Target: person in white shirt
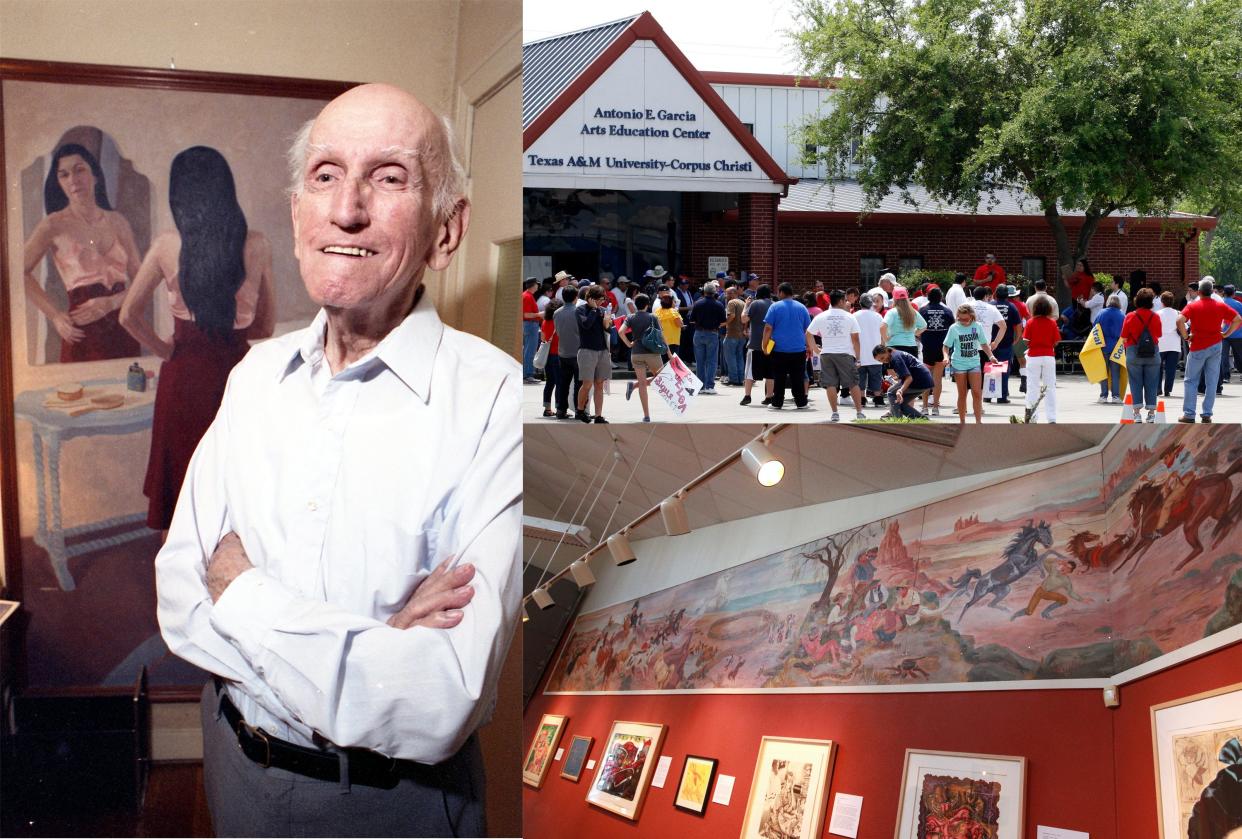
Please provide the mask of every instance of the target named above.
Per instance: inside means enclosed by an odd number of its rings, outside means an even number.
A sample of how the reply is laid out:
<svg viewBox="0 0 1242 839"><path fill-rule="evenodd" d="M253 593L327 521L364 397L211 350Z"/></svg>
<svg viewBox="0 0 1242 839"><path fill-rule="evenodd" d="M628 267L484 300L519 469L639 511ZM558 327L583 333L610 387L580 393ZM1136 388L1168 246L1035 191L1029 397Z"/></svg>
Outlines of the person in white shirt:
<svg viewBox="0 0 1242 839"><path fill-rule="evenodd" d="M204 781L216 835L485 835L481 765L475 730L488 719L520 606L521 424L517 366L508 356L481 340L442 325L422 282L426 272L446 270L468 228L470 209L447 125L410 94L386 85L362 85L334 99L299 136L291 152L293 239L304 287L322 309L309 327L256 346L233 371L219 413L193 456L166 542L155 562L160 630L173 653L216 675L203 692Z"/></svg>
<svg viewBox="0 0 1242 839"><path fill-rule="evenodd" d="M895 287L896 277L890 272L886 272L879 277L877 286L866 292L873 297L873 306L879 313L888 308L892 293Z"/></svg>
<svg viewBox="0 0 1242 839"><path fill-rule="evenodd" d="M872 309L877 299L868 294L859 296L857 311L852 314L859 326L858 340L862 349L859 358L859 387L862 392L871 396L876 407L884 407L882 385L882 365L874 360L866 348L887 343L887 329L881 315Z"/></svg>
<svg viewBox="0 0 1242 839"><path fill-rule="evenodd" d="M1054 321L1059 317L1059 307L1055 298L1046 292L1047 286L1046 281L1041 278L1034 282L1034 292L1025 302L1028 312L1033 310L1030 308L1036 299L1042 297L1047 298L1051 306L1052 312L1051 316Z"/></svg>
<svg viewBox="0 0 1242 839"><path fill-rule="evenodd" d="M1123 288L1123 280L1119 277L1115 276L1112 280L1112 286L1110 294L1117 296L1120 311L1124 313L1128 311L1128 305L1129 299Z"/></svg>
<svg viewBox="0 0 1242 839"><path fill-rule="evenodd" d="M1094 324L1103 310L1106 301L1105 299L1103 283L1095 282L1092 286L1092 296L1086 300L1084 305L1090 313L1091 317L1091 323Z"/></svg>
<svg viewBox="0 0 1242 839"><path fill-rule="evenodd" d="M975 310L976 320L984 329L984 334L991 337L991 346L994 350L1006 333L1008 326L998 309L989 302L992 295L991 289L986 286L979 286L974 289L973 299L966 302ZM993 336L992 330L994 326L999 327L999 331Z"/></svg>
<svg viewBox="0 0 1242 839"><path fill-rule="evenodd" d="M951 311L956 312L960 306L969 302L969 299L965 287L966 275L960 272L955 275L953 283L946 293L945 300L945 304Z"/></svg>
<svg viewBox="0 0 1242 839"><path fill-rule="evenodd" d="M1176 326L1181 314L1174 304L1174 296L1172 292L1164 291L1157 300L1161 303L1161 307L1157 312L1161 325L1161 335L1157 342L1157 348L1161 358L1162 372L1161 391L1166 398L1171 397L1178 367L1182 353L1182 340Z"/></svg>
<svg viewBox="0 0 1242 839"><path fill-rule="evenodd" d="M822 312L813 319L807 329L808 333L821 339L821 351L820 382L825 387L832 412L830 422L839 422L838 391L842 388L849 389L858 419L866 419L863 408L863 398L858 382L858 363L864 352L860 340L861 331L858 320L850 314L846 307L844 291L834 288L829 294L830 308Z"/></svg>

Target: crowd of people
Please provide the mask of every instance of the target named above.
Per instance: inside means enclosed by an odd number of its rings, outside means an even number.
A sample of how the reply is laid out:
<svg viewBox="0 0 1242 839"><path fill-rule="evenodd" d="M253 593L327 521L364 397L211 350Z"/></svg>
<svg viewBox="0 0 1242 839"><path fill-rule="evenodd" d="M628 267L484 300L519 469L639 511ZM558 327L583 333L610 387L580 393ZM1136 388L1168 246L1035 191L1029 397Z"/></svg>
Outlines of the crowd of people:
<svg viewBox="0 0 1242 839"><path fill-rule="evenodd" d="M1122 354L1136 422L1155 422L1159 399L1172 397L1178 368L1185 367L1181 422L1210 422L1215 400L1234 369L1242 375L1242 301L1231 284L1218 288L1211 276L1189 286L1180 300L1138 271L1101 283L1083 258L1067 281L1069 301L1063 308L1042 278L1020 291L990 253L972 277L959 272L946 289L933 282L907 288L893 272L883 272L873 288L826 289L821 281L802 293L786 282L774 288L757 275L723 272L701 284L656 266L637 283L626 278L579 279L564 271L542 281L532 276L524 282L524 374L531 385L543 370L543 417L602 423L605 384L615 370L633 369L636 380L626 385L626 400L638 392L645 422L650 421L649 383L673 354L694 367L704 397L717 394L717 385L742 388L741 405L751 405L755 382L763 382L762 406L782 411L789 393L795 409L807 408L813 389L823 387L835 423L847 398L858 420L868 419L868 407L887 409L880 418L939 418L946 378L953 392L944 412L982 422L984 401L1010 405L1012 385L1022 394L1026 420L1057 421L1057 361L1070 362L1091 335L1102 338L1103 371L1098 402L1122 403Z"/></svg>

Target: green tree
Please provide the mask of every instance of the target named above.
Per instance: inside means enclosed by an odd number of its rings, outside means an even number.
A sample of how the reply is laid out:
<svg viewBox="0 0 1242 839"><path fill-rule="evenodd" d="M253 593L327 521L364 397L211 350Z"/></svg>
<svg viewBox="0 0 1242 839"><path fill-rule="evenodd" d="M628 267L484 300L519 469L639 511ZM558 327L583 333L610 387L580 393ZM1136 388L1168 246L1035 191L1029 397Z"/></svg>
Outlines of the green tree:
<svg viewBox="0 0 1242 839"><path fill-rule="evenodd" d="M1201 261L1204 272L1212 275L1220 285L1229 284L1242 287L1242 214L1235 211L1221 216L1209 249L1201 253Z"/></svg>
<svg viewBox="0 0 1242 839"><path fill-rule="evenodd" d="M803 143L816 146L834 176L844 176L852 162L871 209L889 192L919 185L938 199L978 207L997 189L1018 188L1034 195L1054 236L1060 270L1057 296L1067 297L1066 280L1103 219L1124 207L1148 216L1168 216L1177 202L1194 196L1199 204L1235 199L1242 165L1242 0L797 0L798 27L791 33L807 75L838 80L834 110L803 126ZM1082 211L1085 221L1072 240L1061 213Z"/></svg>

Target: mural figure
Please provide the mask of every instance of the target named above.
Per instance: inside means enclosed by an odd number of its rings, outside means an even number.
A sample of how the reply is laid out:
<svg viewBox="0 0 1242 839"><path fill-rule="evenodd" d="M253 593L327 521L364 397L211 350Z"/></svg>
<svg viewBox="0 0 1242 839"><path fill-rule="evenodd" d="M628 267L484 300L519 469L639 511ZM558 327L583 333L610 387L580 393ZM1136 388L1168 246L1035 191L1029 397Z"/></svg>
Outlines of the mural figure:
<svg viewBox="0 0 1242 839"><path fill-rule="evenodd" d="M1203 791L1190 816L1187 834L1188 839L1227 839L1233 832L1242 827L1242 741L1235 737L1226 742L1218 755L1218 761L1226 765Z"/></svg>
<svg viewBox="0 0 1242 839"><path fill-rule="evenodd" d="M1225 473L1171 472L1162 482L1144 481L1132 495L1127 508L1134 526L1135 537L1127 554L1112 571L1117 572L1133 558L1136 568L1142 556L1159 538L1177 531L1178 527L1192 550L1172 569L1177 572L1205 550L1199 538L1199 530L1206 521L1213 520L1217 523L1212 531L1213 547L1218 546L1233 527L1242 508L1242 491L1235 503L1231 505L1232 488L1231 477L1242 471L1242 461L1236 460Z"/></svg>
<svg viewBox="0 0 1242 839"><path fill-rule="evenodd" d="M1080 595L1075 591L1069 575L1074 571L1076 564L1073 560L1068 560L1058 553L1053 553L1043 558L1043 580L1032 595L1026 607L1014 613L1010 620L1014 620L1019 617L1033 615L1041 601L1048 600L1049 604L1040 614L1045 619L1051 619L1053 611L1066 605L1071 598L1077 601L1087 603L1093 602L1091 598Z"/></svg>
<svg viewBox="0 0 1242 839"><path fill-rule="evenodd" d="M1081 531L1074 534L1066 544L1066 550L1083 566L1084 570L1094 568L1109 568L1121 557L1130 544L1131 532L1127 532L1105 543L1099 535L1086 531Z"/></svg>
<svg viewBox="0 0 1242 839"><path fill-rule="evenodd" d="M1035 549L1037 544L1049 549L1053 545L1049 523L1041 520L1037 526L1032 519L1016 534L1004 551L1004 560L984 575L979 569L971 568L959 579L949 579L949 584L955 590L948 600L950 602L967 591L971 582L975 582L973 594L962 610L959 620L963 618L969 608L988 596L993 598L987 605L993 608L1003 608L999 605L1009 595L1012 585L1036 568L1047 553L1041 554Z"/></svg>

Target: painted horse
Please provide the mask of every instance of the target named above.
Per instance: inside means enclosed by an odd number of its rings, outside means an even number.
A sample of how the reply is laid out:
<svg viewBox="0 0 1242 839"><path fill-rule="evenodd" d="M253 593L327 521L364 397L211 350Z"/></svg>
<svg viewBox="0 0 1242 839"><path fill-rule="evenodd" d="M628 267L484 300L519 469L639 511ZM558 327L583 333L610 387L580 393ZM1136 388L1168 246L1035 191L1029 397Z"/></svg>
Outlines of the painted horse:
<svg viewBox="0 0 1242 839"><path fill-rule="evenodd" d="M1131 533L1123 534L1106 543L1101 540L1101 536L1085 531L1075 534L1066 544L1066 549L1084 568L1109 568L1118 560L1130 545Z"/></svg>
<svg viewBox="0 0 1242 839"><path fill-rule="evenodd" d="M1199 538L1199 530L1206 521L1213 519L1216 523L1212 531L1212 547L1218 546L1230 530L1242 509L1238 503L1231 506L1232 476L1242 471L1242 461L1236 461L1227 472L1198 475L1189 479L1180 492L1168 488L1167 484L1145 482L1134 491L1127 506L1134 533L1129 552L1113 569L1114 573L1134 559L1132 570L1137 567L1142 556L1156 541L1180 529L1191 550L1172 570L1178 571L1206 550ZM1238 497L1242 503L1242 491Z"/></svg>
<svg viewBox="0 0 1242 839"><path fill-rule="evenodd" d="M974 568L970 569L959 579L949 579L949 585L955 590L948 600L953 600L967 591L971 583L975 583L972 595L959 616L960 621L969 608L988 596L993 598L988 605L994 608L1003 608L999 605L1010 593L1012 584L1023 578L1038 566L1044 555L1035 546L1040 545L1050 549L1052 544L1050 525L1042 519L1037 526L1032 519L1016 534L1005 549L1003 561L986 573Z"/></svg>

